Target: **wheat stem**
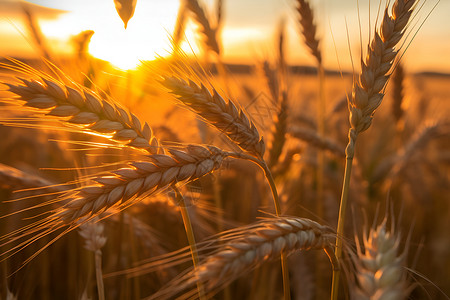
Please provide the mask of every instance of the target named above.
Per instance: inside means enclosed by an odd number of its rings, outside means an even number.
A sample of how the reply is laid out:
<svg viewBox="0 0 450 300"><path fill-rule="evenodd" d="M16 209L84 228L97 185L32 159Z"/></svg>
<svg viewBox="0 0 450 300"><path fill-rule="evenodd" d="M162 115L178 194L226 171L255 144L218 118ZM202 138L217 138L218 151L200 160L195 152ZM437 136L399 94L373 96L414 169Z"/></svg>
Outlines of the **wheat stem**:
<svg viewBox="0 0 450 300"><path fill-rule="evenodd" d="M277 217L281 216L281 210L279 198L275 183L271 172L267 165L264 161L260 161L260 164L258 164L264 171L272 193ZM290 286L289 271L287 263L287 257L284 251L281 254L281 262L282 270L283 282L284 300L291 300L290 291Z"/></svg>
<svg viewBox="0 0 450 300"><path fill-rule="evenodd" d="M180 203L180 210L182 217L186 233L190 248L194 269L197 269L199 264L198 253L194 234L190 217L186 205L185 199L182 195L178 188L177 189L174 185L174 189L176 196L177 201ZM201 282L197 282L197 287L199 298L202 300L206 299L204 289Z"/></svg>
<svg viewBox="0 0 450 300"><path fill-rule="evenodd" d="M322 64L319 60L318 67L319 91L319 99L317 119L318 123L318 134L321 138L325 138L325 88L324 84L325 78L324 69ZM319 149L317 153L318 167L317 174L317 197L316 201L317 205L317 213L320 219L323 219L323 209L324 181L325 159L325 155L323 150Z"/></svg>
<svg viewBox="0 0 450 300"><path fill-rule="evenodd" d="M99 300L105 300L104 284L103 280L102 267L102 252L100 249L95 251L95 268L97 285L98 295Z"/></svg>
<svg viewBox="0 0 450 300"><path fill-rule="evenodd" d="M357 135L354 133L353 129L350 129L349 134L349 142L347 146L346 153L346 161L344 177L340 206L339 212L337 232L336 245L335 254L336 258L339 262L342 256L342 245L344 230L345 217L348 200L349 190L354 150ZM340 272L339 267L334 269L333 268L332 290L331 295L331 299L336 300L338 299L338 293Z"/></svg>
<svg viewBox="0 0 450 300"><path fill-rule="evenodd" d="M270 170L264 160L255 158L252 156L241 153L234 153L229 156L234 157L241 158L249 160L255 163L264 171L265 175L270 187L274 202L275 210L277 218L281 215L281 209L280 202L279 198L274 179ZM284 300L291 300L290 293L290 286L289 271L287 263L287 257L285 252L281 252L281 262L282 270L283 282Z"/></svg>

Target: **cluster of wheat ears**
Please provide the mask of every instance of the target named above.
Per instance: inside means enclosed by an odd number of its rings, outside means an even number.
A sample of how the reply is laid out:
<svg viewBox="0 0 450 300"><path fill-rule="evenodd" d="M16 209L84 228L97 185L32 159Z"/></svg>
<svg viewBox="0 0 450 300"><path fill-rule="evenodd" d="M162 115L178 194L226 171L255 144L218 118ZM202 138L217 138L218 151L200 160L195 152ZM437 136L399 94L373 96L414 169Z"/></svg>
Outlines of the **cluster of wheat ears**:
<svg viewBox="0 0 450 300"><path fill-rule="evenodd" d="M170 127L169 123L153 128L132 112L133 104L115 101L112 90L102 87L93 60L80 51L77 61L88 70L84 83L69 76L47 50L37 29L31 31L37 46L48 59L40 70L15 59L0 64L4 73L0 122L6 126L31 128L45 137L44 141L35 135L30 143L44 145L47 139L61 141L56 155L76 162L66 183L0 164L0 184L3 191L20 190L16 200L3 200L1 250L3 269L3 298L14 299L63 297L69 299L138 299L144 297L151 299L326 299L407 299L417 287L412 280L414 261L410 266L409 247L417 236L412 233L412 225L403 232L399 229L405 217L395 216L402 200L402 178L406 177L417 156L431 142L450 135L448 123L441 121L425 122L405 144L404 73L400 59L409 41L405 36L421 6L418 0L397 0L380 7L376 26L361 60L360 71L352 76L352 91L332 107L325 91L326 74L313 10L308 0L297 0L295 9L300 33L317 67L317 90L314 101L316 114L295 113L291 86L296 79L286 60L284 22L278 30L277 63L263 62L256 73L264 78L270 105L271 129L264 132L229 89L232 75L222 61L220 33L223 21L223 3L219 0L214 19L198 0L183 0L181 4L173 39L173 56L145 68L146 92L168 93L179 105L188 109L198 118L198 123L188 123L192 128ZM394 86L390 124L381 135L390 136L391 155L377 164L366 157L377 151L368 140L361 140L361 153L355 150L362 133L371 127L375 112L383 101L390 78ZM180 47L186 22L190 19L197 24L207 62L203 63L184 54ZM116 7L126 26L135 9L136 1L116 0ZM338 116L348 117L350 124L338 125L335 129L348 128L348 145L343 147L342 132L334 134L329 121ZM360 209L374 224L358 231ZM333 169L344 172L342 186L336 188ZM68 145L79 146L82 151L93 151L90 156L68 151ZM30 282L26 274L34 274L35 286L29 287L19 282ZM218 74L214 77L208 70L212 59ZM189 130L202 139L189 143ZM82 244L95 255L74 250ZM364 164L370 165L370 179L362 170ZM93 33L84 33L79 49ZM94 166L106 169L93 175ZM386 206L386 215L380 214L381 206ZM309 210L309 217L299 217ZM323 250L324 255L309 250ZM334 191L342 191L339 199ZM357 209L349 215L350 207ZM46 263L57 267L43 267Z"/></svg>

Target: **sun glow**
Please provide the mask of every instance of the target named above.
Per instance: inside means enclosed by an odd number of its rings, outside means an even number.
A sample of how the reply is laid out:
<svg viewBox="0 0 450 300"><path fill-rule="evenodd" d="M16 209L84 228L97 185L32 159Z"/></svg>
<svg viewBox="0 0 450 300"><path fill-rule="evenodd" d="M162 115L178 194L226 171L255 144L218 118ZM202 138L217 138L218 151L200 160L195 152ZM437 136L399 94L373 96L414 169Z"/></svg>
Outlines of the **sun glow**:
<svg viewBox="0 0 450 300"><path fill-rule="evenodd" d="M64 38L69 42L68 35L74 36L84 30L94 30L89 47L89 52L92 56L107 61L124 70L135 68L141 61L154 59L158 56L165 56L171 50L170 38L176 19L179 2L175 0L168 1L139 1L134 16L129 22L126 30L111 1L92 1L93 7L88 10L82 7L73 7L69 13L60 16L59 20L42 22L41 26L45 37Z"/></svg>

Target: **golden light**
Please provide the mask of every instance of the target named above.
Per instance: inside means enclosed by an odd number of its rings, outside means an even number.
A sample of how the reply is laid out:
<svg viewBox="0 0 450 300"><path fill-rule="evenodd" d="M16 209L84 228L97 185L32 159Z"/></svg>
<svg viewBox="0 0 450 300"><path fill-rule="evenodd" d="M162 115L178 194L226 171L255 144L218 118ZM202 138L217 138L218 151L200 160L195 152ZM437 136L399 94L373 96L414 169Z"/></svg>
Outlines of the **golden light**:
<svg viewBox="0 0 450 300"><path fill-rule="evenodd" d="M59 20L41 22L41 29L45 36L49 38L70 40L69 35L73 36L84 30L90 30L94 31L89 47L90 54L97 58L108 61L120 68L125 70L135 68L141 61L154 59L158 56L164 56L171 52L170 37L176 20L179 2L178 0L169 1L139 1L134 15L125 29L123 24L116 11L112 1L93 1L93 6L86 10L85 8L76 6L68 13L60 16Z"/></svg>

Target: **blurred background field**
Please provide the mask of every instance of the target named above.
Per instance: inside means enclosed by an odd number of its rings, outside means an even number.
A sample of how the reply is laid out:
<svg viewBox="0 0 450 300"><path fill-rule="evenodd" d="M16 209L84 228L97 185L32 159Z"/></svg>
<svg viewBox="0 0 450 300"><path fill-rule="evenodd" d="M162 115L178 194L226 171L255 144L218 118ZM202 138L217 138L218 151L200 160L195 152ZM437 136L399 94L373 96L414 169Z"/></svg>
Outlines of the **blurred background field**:
<svg viewBox="0 0 450 300"><path fill-rule="evenodd" d="M328 149L309 138L300 138L293 133L299 128L310 134L318 132L317 113L320 88L315 64L298 33L293 1L269 2L242 1L241 7L234 1L224 1L223 29L218 36L223 52L215 53L202 44L194 20L188 22L183 50L196 53L188 59L203 67L215 89L239 105L251 117L270 150L279 107L275 104L262 63L267 62L276 70L279 63L279 18L287 18L284 51L286 65L287 117L286 142L274 172L284 214L309 218L336 229L344 166L343 151L348 141L349 115L346 98L351 95L353 79L344 26L331 26L338 43L332 44L328 23L341 17L344 8L351 8L350 14L354 15L355 4L346 2L341 9L329 1L310 1L319 12L317 20L324 43L325 71L325 135L337 149ZM450 294L450 138L450 78L449 41L443 37L450 29L448 22L441 17L449 3L442 0L401 60L404 70L401 122L393 117L394 83L390 80L383 102L376 113L371 128L359 137L350 193L352 221L347 222L345 241L354 248L354 234L362 236L363 224L383 219L386 206L392 205L394 213L391 217L401 238L401 249L406 249L408 278L411 288L409 299L447 299ZM151 28L142 29L141 19L150 9L140 0L126 31L110 0L107 4L99 1L99 7L107 7L105 22L118 31L116 42L130 44L108 60L102 52L114 51L114 43L101 50L94 43L95 34L102 34L102 26L94 33L85 31L60 38L64 34L90 24L101 25L82 19L83 1L63 4L52 1L17 2L4 0L0 4L2 19L0 35L0 54L5 64L12 64L8 57L20 60L40 71L50 74L64 74L75 82L114 99L151 126L153 133L164 145L207 144L230 150L239 149L221 134L200 121L198 116L184 107L162 86L159 71L171 60L169 36L177 18L178 0L156 8L168 15L163 21L165 31L152 38L161 42L161 58L141 56L125 52L141 46L131 41L133 34L150 34ZM79 177L117 168L115 163L142 158L142 154L120 146L108 146L109 140L101 137L62 130L59 122L30 118L30 112L4 102L0 108L0 192L1 212L0 235L4 236L29 223L49 207L15 213L51 199L51 195L41 196L64 188L52 185L71 182ZM132 268L146 265L146 260L188 246L179 207L168 193L147 199L103 221L106 243L102 250L106 299L140 299L151 295L192 264L188 263L170 267L159 266L150 273L133 273ZM75 230L63 237L19 270L23 263L52 239L51 235L2 262L2 300L10 292L19 299L97 299L93 254L82 247L86 241ZM220 231L248 224L275 213L268 188L261 170L250 162L228 159L220 170L185 186L197 242ZM327 257L321 253L306 252L291 256L292 299L327 299L330 293L331 271ZM277 262L268 264L232 283L231 287L219 293L216 299L282 299L281 274ZM325 155L322 210L318 211L318 152ZM1 65L0 82L16 82L17 73ZM7 44L17 40L18 31L30 49L22 52ZM260 8L254 19L245 20L239 11ZM351 40L355 65L359 60L359 42ZM205 1L204 6L214 16L215 1ZM419 15L422 21L434 3L427 3ZM9 99L11 95L3 84L0 98ZM57 33L58 17L67 16ZM29 120L39 128L24 128ZM422 53L431 47L436 48L434 54ZM367 14L367 2L359 8ZM339 68L334 51L344 66ZM120 61L125 54L133 59ZM16 34L11 35L11 26L16 28ZM131 31L125 42L120 39ZM277 18L268 13L275 9ZM261 40L248 42L253 36ZM71 27L79 21L83 26ZM350 34L357 34L351 26Z"/></svg>

